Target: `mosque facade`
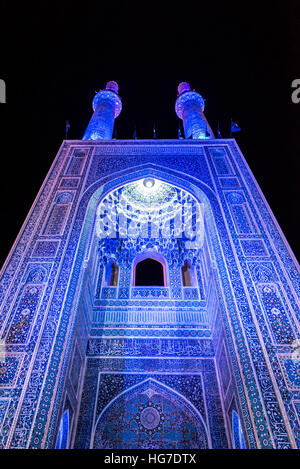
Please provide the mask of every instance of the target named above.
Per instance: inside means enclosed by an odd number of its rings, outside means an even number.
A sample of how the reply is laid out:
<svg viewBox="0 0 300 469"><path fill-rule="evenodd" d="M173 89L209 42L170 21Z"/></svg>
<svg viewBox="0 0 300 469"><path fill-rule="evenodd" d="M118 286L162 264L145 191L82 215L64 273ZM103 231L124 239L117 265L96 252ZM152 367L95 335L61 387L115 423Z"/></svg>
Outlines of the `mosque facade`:
<svg viewBox="0 0 300 469"><path fill-rule="evenodd" d="M181 83L174 98L176 114L182 122L185 138L116 140L112 138L115 120L123 109L116 82L110 82L94 96L92 116L82 140L64 140L2 269L0 283L0 447L7 449L51 449L55 448L84 449L295 449L300 447L299 419L300 411L299 271L297 262L235 139L216 138L204 114L204 99L186 83Z"/></svg>

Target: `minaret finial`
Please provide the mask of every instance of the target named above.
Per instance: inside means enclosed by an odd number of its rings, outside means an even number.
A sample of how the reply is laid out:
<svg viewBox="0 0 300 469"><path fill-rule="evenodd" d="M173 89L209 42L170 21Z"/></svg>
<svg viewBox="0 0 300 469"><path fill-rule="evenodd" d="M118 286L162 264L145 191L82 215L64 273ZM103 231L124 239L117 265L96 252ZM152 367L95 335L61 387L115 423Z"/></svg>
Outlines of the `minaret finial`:
<svg viewBox="0 0 300 469"><path fill-rule="evenodd" d="M182 94L182 93L187 91L191 91L191 89L189 83L185 82L181 82L178 86L177 88L178 94L178 96Z"/></svg>
<svg viewBox="0 0 300 469"><path fill-rule="evenodd" d="M94 95L93 104L94 113L91 119L82 140L93 140L112 139L115 118L120 114L122 107L122 103L120 98L118 95L118 84L114 81L107 82L105 90L101 90Z"/></svg>
<svg viewBox="0 0 300 469"><path fill-rule="evenodd" d="M106 90L109 90L115 92L117 95L118 93L118 91L119 87L117 83L118 82L112 81L108 81L110 82L107 82L106 86Z"/></svg>

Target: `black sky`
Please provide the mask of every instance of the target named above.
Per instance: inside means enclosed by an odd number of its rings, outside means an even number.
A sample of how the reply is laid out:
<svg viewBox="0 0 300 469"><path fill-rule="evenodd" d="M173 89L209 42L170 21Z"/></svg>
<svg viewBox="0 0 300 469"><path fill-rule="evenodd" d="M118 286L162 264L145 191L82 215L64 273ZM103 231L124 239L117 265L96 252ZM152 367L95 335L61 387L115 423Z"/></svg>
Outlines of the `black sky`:
<svg viewBox="0 0 300 469"><path fill-rule="evenodd" d="M118 81L123 110L117 121L118 138L132 139L134 124L139 138L151 138L154 121L158 138L177 138L178 121L174 108L178 83L187 80L206 100L206 116L215 131L219 121L223 137L229 137L230 117L242 127L242 132L236 135L236 139L296 256L300 255L299 230L299 154L300 104L294 104L291 99L291 83L296 78L300 78L299 51L300 8L297 1L280 1L266 2L159 2L99 2L44 1L39 4L1 1L1 66L0 77L7 82L7 103L0 104L1 164L1 238L0 265L5 260L64 137L66 119L71 123L68 139L81 139L92 113L91 102L96 90L104 87L108 80Z"/></svg>

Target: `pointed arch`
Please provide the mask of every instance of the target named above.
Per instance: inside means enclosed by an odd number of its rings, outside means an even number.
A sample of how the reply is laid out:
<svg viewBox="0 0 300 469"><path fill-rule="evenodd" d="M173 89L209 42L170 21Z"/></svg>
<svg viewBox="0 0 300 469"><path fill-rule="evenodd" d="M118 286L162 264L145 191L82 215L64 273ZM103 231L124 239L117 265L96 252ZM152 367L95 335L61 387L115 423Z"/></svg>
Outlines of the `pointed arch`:
<svg viewBox="0 0 300 469"><path fill-rule="evenodd" d="M105 286L116 286L118 285L119 277L119 267L115 259L110 259L106 265L102 284Z"/></svg>
<svg viewBox="0 0 300 469"><path fill-rule="evenodd" d="M55 449L66 449L68 448L69 438L69 428L70 426L69 409L65 410L61 418L56 444Z"/></svg>
<svg viewBox="0 0 300 469"><path fill-rule="evenodd" d="M113 398L100 413L94 425L90 448L125 448L133 449L138 448L142 449L153 448L157 444L157 448L210 448L207 429L202 416L192 403L177 391L151 377L128 388Z"/></svg>
<svg viewBox="0 0 300 469"><path fill-rule="evenodd" d="M168 270L167 263L163 256L155 250L147 249L146 250L139 254L138 254L134 260L132 267L132 280L131 284L135 286L137 285L136 280L136 269L138 265L142 262L148 259L152 259L158 263L160 264L162 272L161 274L162 278L162 283L158 285L167 286L168 284Z"/></svg>
<svg viewBox="0 0 300 469"><path fill-rule="evenodd" d="M232 419L231 423L232 427L232 432L234 449L246 449L245 441L242 428L241 422L239 416L236 411L232 410Z"/></svg>
<svg viewBox="0 0 300 469"><path fill-rule="evenodd" d="M158 261L151 257L147 257L136 264L135 269L135 276L134 274L135 279L134 286L165 286L164 273L164 269L162 264Z"/></svg>
<svg viewBox="0 0 300 469"><path fill-rule="evenodd" d="M95 230L97 230L96 219L96 215L97 209L103 199L111 192L129 183L146 178L154 178L183 190L192 195L200 205L204 207L203 209L207 216L207 222L211 228L214 224L214 216L213 211L214 207L218 207L218 202L212 189L207 185L198 179L182 174L177 171L151 164L136 168L130 168L126 170L126 174L112 173L109 180L104 185L100 185L99 181L91 185L82 196L81 202L86 206L86 220L92 220L92 224L89 236L89 247L92 247L92 240L95 235ZM204 231L204 221L202 218L203 226ZM213 229L215 232L215 225Z"/></svg>
<svg viewBox="0 0 300 469"><path fill-rule="evenodd" d="M66 265L72 261L76 267L72 272L66 292L67 299L62 314L68 315L71 323L68 334L73 332L77 310L76 305L82 288L84 276L84 270L88 263L90 255L95 244L96 210L101 201L109 192L130 182L141 178L154 177L183 189L195 197L198 202L204 206L205 214L205 228L209 233L209 251L212 256L212 263L214 267L212 273L216 278L217 282L222 282L227 287L223 289L224 297L219 296L224 311L224 320L227 321L226 301L232 305L233 294L230 288L230 275L225 266L225 259L222 247L228 241L226 232L224 231L225 240L221 238L221 233L224 226L224 217L219 202L213 190L200 180L188 175L169 169L152 165L143 165L143 167L133 167L121 172L112 174L104 180L99 180L90 186L83 194L78 205L71 233L62 262ZM53 409L52 420L56 418L61 402L61 387L58 386ZM68 350L62 357L61 369L67 366ZM241 384L238 392L246 403L245 390ZM245 403L243 407L243 414L249 418L248 410ZM252 434L252 427L247 430ZM49 439L54 437L49 432ZM218 267L219 277L215 268ZM234 340L229 336L230 341Z"/></svg>

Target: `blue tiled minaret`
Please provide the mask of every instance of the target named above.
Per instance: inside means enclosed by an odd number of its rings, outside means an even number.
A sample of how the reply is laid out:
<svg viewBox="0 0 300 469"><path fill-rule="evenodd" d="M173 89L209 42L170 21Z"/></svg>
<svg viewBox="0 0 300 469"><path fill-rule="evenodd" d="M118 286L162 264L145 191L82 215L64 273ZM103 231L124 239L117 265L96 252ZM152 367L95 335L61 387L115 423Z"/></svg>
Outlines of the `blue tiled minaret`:
<svg viewBox="0 0 300 469"><path fill-rule="evenodd" d="M107 83L105 90L100 90L95 96L92 103L94 112L82 140L108 140L112 139L115 118L120 114L122 107L122 103L120 98L118 95L118 83L111 81Z"/></svg>
<svg viewBox="0 0 300 469"><path fill-rule="evenodd" d="M195 91L191 90L190 85L185 82L181 82L178 87L178 95L175 106L175 110L177 115L183 122L185 138L199 139L214 138L213 133L207 121L203 112L205 107L205 102L202 96Z"/></svg>

